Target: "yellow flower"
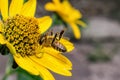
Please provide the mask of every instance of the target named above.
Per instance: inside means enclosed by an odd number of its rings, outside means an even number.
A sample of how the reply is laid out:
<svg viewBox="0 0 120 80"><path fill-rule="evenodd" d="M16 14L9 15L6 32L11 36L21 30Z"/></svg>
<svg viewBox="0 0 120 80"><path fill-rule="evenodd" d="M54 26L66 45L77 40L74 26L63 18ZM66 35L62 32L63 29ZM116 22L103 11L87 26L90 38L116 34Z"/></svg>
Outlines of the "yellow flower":
<svg viewBox="0 0 120 80"><path fill-rule="evenodd" d="M80 25L84 27L87 25L83 22L84 21L78 20L82 18L82 14L78 11L80 10L78 10L71 6L71 5L68 0L63 0L62 2L59 0L53 0L53 2L49 2L45 5L45 9L49 11L53 11L57 13L64 21L70 25L73 31L75 37L78 39L81 37L81 33L78 27L78 25Z"/></svg>
<svg viewBox="0 0 120 80"><path fill-rule="evenodd" d="M71 76L71 72L69 70L73 69L72 68L72 64L66 57L61 54L59 54L60 52L56 50L51 47L47 47L39 44L39 38L41 35L43 33L49 28L52 22L52 19L48 16L47 16L40 18L35 18L34 16L36 8L36 0L28 0L28 1L24 3L24 0L13 0L11 1L9 9L8 8L8 0L0 0L0 11L2 16L2 20L0 22L0 44L5 45L7 46L15 61L19 66L30 73L34 75L39 75L45 80L55 80L51 73L47 70L50 70L56 73L66 76ZM68 52L72 50L74 48L72 43L71 43L67 40L63 38L58 42L61 42L66 47L67 51ZM41 54L42 56L42 57L40 56Z"/></svg>

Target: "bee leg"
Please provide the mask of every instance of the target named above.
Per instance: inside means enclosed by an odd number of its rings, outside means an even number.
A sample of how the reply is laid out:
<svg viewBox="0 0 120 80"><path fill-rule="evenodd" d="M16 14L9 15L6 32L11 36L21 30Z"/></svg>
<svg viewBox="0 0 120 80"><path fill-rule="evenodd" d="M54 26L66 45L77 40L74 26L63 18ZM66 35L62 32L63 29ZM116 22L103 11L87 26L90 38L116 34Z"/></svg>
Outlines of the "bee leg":
<svg viewBox="0 0 120 80"><path fill-rule="evenodd" d="M54 34L52 30L50 34L52 37Z"/></svg>
<svg viewBox="0 0 120 80"><path fill-rule="evenodd" d="M52 36L54 35L53 30L53 29L49 31L51 37Z"/></svg>
<svg viewBox="0 0 120 80"><path fill-rule="evenodd" d="M56 33L52 41L52 45L56 39L58 35L58 33Z"/></svg>
<svg viewBox="0 0 120 80"><path fill-rule="evenodd" d="M40 46L41 44L42 46L43 42L44 44L47 39L47 34L44 34L44 35L40 37L39 42Z"/></svg>
<svg viewBox="0 0 120 80"><path fill-rule="evenodd" d="M54 29L47 31L47 33L46 34L50 36L53 36L54 35L53 30Z"/></svg>
<svg viewBox="0 0 120 80"><path fill-rule="evenodd" d="M44 41L44 36L45 35L41 36L39 40L39 44L42 45Z"/></svg>
<svg viewBox="0 0 120 80"><path fill-rule="evenodd" d="M1 34L2 34L1 30L0 33Z"/></svg>
<svg viewBox="0 0 120 80"><path fill-rule="evenodd" d="M62 37L64 33L64 30L62 30L59 35L59 39L58 39L59 41Z"/></svg>

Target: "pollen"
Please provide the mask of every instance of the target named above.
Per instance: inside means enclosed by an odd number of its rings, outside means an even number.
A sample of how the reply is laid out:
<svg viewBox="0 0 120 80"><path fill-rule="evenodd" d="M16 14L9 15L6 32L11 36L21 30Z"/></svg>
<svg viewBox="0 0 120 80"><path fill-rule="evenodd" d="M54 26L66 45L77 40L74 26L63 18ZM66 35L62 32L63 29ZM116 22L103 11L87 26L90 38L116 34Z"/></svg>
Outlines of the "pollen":
<svg viewBox="0 0 120 80"><path fill-rule="evenodd" d="M15 47L17 54L19 54L24 57L24 56L28 56L36 54L36 50L35 52L36 49L39 45L38 40L40 35L39 31L38 20L37 22L36 18L34 18L26 17L21 15L17 15L11 18L9 18L5 21L4 22L5 25L4 30L4 35L6 40L8 41Z"/></svg>

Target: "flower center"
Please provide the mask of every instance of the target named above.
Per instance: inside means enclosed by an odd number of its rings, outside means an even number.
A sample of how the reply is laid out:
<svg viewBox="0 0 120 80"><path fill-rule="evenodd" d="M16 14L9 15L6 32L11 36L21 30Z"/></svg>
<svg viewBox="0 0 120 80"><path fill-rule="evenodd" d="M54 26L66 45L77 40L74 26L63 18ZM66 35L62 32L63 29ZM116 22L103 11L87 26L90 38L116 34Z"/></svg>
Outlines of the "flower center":
<svg viewBox="0 0 120 80"><path fill-rule="evenodd" d="M21 54L22 57L23 55L23 57L27 55L28 56L32 55L36 53L35 51L36 49L39 45L38 40L40 35L39 30L38 23L36 19L37 18L34 18L26 17L21 15L17 15L13 17L6 20L5 23L4 31L4 35L7 41L9 41L15 48L17 53Z"/></svg>

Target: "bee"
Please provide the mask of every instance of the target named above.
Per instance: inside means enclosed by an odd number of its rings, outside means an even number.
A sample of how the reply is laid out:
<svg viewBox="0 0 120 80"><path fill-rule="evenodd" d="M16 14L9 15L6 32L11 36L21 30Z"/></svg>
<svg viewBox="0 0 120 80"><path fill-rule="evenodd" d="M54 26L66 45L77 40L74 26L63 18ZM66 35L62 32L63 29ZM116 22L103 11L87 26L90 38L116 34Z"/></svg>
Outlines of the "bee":
<svg viewBox="0 0 120 80"><path fill-rule="evenodd" d="M39 44L43 46L44 47L51 47L58 51L62 52L66 52L67 50L65 46L60 42L61 37L62 38L64 31L63 29L60 33L56 33L54 36L53 32L51 32L51 36L48 36L48 34L45 34L41 36L39 40Z"/></svg>

